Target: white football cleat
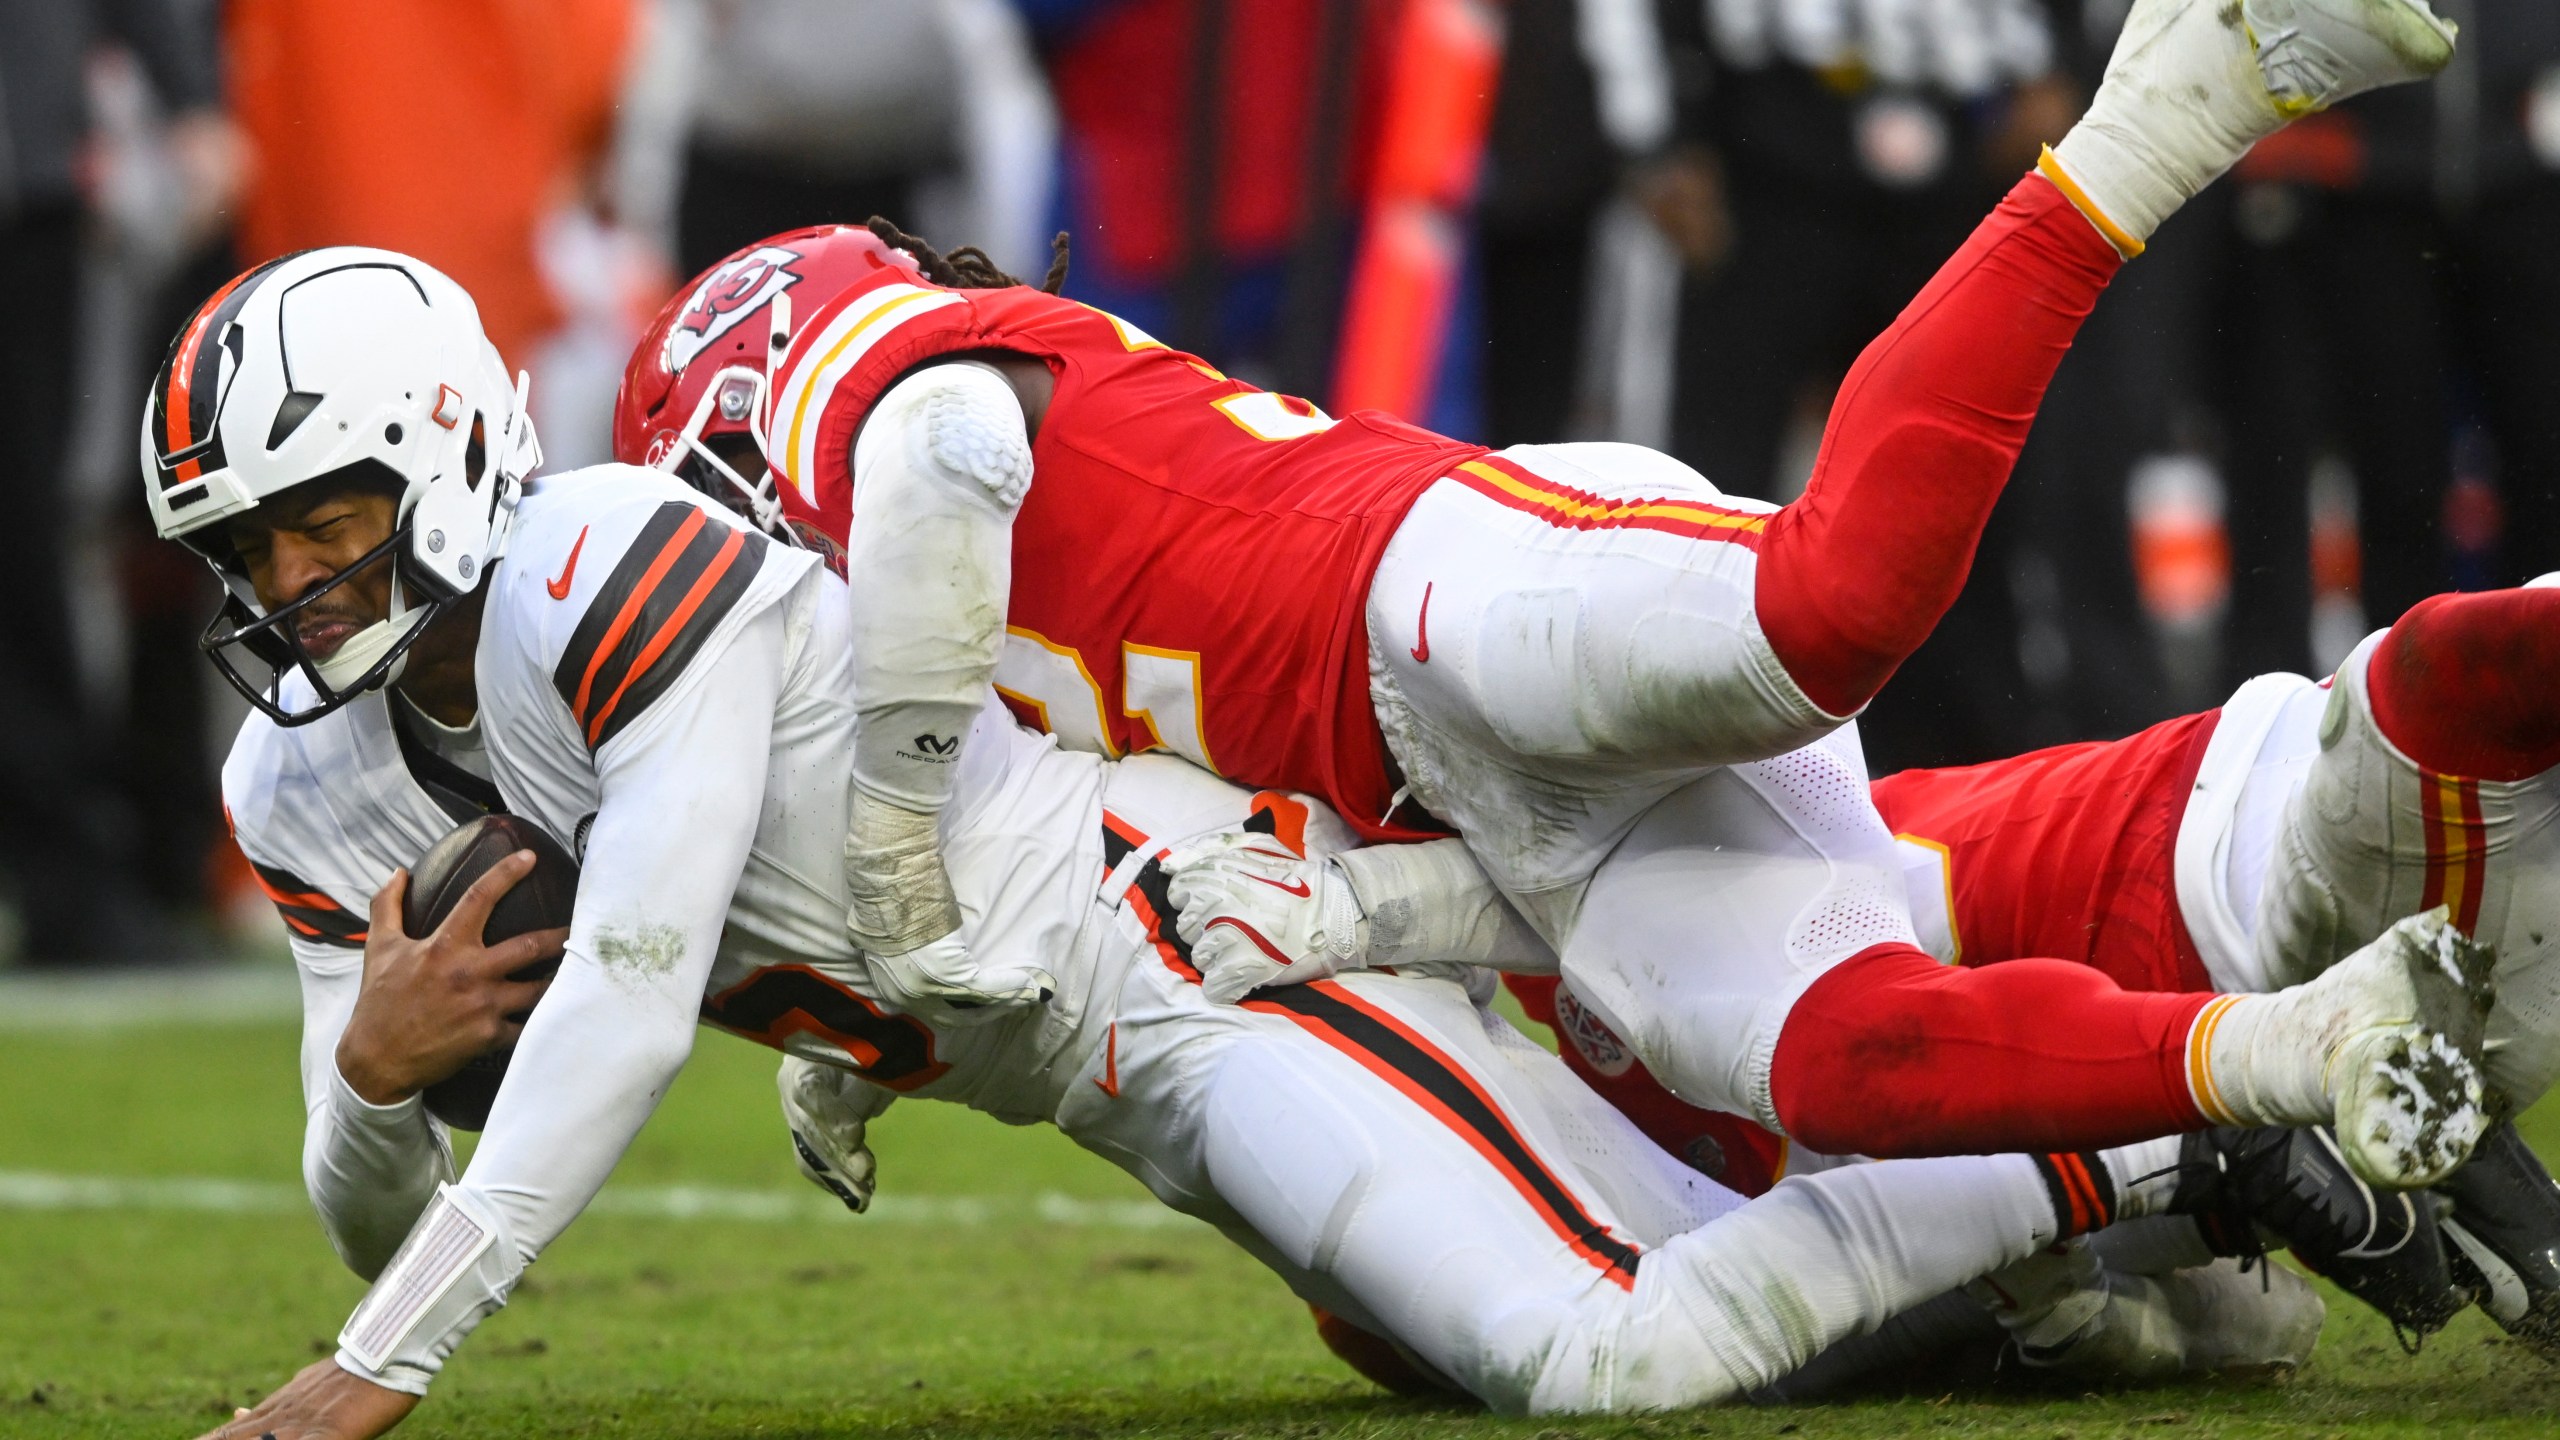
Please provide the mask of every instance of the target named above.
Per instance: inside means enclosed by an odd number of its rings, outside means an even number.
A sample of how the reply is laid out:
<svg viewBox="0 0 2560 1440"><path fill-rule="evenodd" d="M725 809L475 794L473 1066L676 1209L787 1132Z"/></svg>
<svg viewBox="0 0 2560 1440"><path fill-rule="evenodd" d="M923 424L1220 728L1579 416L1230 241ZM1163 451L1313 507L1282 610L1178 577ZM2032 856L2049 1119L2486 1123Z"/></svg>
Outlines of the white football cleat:
<svg viewBox="0 0 2560 1440"><path fill-rule="evenodd" d="M2449 63L2457 29L2418 0L2136 0L2127 17L2104 79L2085 116L2052 155L2082 193L2073 196L2125 254L2132 254L2169 213L2233 165L2254 143L2301 116L2366 91L2431 76Z"/></svg>
<svg viewBox="0 0 2560 1440"><path fill-rule="evenodd" d="M2293 1272L2225 1259L2150 1276L2105 1268L2085 1241L2049 1248L1965 1288L2009 1333L2025 1367L2099 1383L2151 1382L2203 1375L2271 1377L2289 1373L2308 1361L2325 1317L2325 1307L2314 1287Z"/></svg>
<svg viewBox="0 0 2560 1440"><path fill-rule="evenodd" d="M2018 1335L2018 1353L2024 1366L2093 1381L2153 1381L2200 1376L2276 1378L2297 1370L2311 1357L2325 1318L2325 1306L2314 1286L2290 1270L2260 1262L2244 1272L2238 1260L2226 1259L2153 1277L2099 1270L2105 1299L2074 1331L2040 1345Z"/></svg>
<svg viewBox="0 0 2560 1440"><path fill-rule="evenodd" d="M2370 1185L2396 1190L2434 1185L2461 1164L2488 1124L2479 1064L2494 996L2494 952L2462 935L2442 907L2395 923L2375 940L2310 981L2267 995L2225 995L2201 1010L2190 1036L2190 1081L2199 1107L2216 1125L2283 1126L2332 1123L2349 1168Z"/></svg>

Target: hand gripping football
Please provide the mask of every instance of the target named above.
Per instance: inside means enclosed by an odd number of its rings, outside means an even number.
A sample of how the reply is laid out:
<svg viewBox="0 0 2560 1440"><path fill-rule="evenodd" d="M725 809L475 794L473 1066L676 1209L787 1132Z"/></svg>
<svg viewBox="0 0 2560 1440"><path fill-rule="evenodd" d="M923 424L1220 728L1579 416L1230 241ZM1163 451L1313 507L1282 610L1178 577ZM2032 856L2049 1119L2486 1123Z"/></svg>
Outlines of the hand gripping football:
<svg viewBox="0 0 2560 1440"><path fill-rule="evenodd" d="M402 912L403 929L412 937L425 937L442 923L474 881L516 850L532 850L536 866L498 900L482 932L484 944L570 923L579 876L576 860L543 830L523 818L498 813L469 821L438 842L412 866ZM458 1072L426 1088L423 1100L429 1112L453 1128L476 1131L483 1127L511 1057L512 1045L501 1045L465 1064ZM513 980L546 979L559 963L554 958L526 966L510 975Z"/></svg>

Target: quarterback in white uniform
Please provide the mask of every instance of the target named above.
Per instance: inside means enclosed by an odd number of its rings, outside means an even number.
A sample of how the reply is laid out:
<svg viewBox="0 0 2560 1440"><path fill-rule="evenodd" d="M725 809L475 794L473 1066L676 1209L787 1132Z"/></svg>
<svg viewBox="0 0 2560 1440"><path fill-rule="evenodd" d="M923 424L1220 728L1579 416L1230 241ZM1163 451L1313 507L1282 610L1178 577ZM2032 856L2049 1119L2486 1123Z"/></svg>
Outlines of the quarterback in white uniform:
<svg viewBox="0 0 2560 1440"><path fill-rule="evenodd" d="M2156 1145L2087 1158L1965 1157L1868 1166L1802 1179L1747 1205L1665 1156L1450 981L1378 973L1319 983L1233 1008L1208 1002L1165 919L1159 856L1170 841L1248 821L1245 794L1168 758L1106 768L984 709L940 837L982 954L1036 958L1059 988L1041 1008L909 1015L844 937L840 851L854 735L846 593L805 554L772 544L662 475L609 466L524 486L534 447L465 295L423 264L386 252L326 249L265 266L225 289L183 331L146 417L146 471L161 529L199 548L235 588L214 646L244 646L275 671L253 694L278 726L326 725L381 684L451 731L477 724L501 801L582 851L584 867L563 966L524 1028L470 1168L430 1198L325 1360L219 1434L371 1436L402 1418L453 1351L596 1192L690 1051L697 1014L901 1091L1049 1121L1246 1246L1312 1301L1389 1336L1488 1403L1516 1411L1625 1410L1708 1402L1766 1384L1829 1344L2093 1222L2166 1204ZM331 838L296 819L290 757L338 803L361 803L391 712L364 735L243 749L277 803L243 826L272 857ZM1270 832L1322 844L1329 816L1276 796L1260 804ZM436 825L414 795L393 794L407 825Z"/></svg>

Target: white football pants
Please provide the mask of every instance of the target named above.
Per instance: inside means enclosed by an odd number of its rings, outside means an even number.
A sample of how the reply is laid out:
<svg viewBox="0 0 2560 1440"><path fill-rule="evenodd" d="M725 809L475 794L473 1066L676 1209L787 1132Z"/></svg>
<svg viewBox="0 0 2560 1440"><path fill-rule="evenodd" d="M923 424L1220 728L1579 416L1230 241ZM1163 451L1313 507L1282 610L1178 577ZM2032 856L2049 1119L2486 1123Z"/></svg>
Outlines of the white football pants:
<svg viewBox="0 0 2560 1440"><path fill-rule="evenodd" d="M1620 443L1513 447L1437 482L1418 498L1380 559L1367 598L1374 710L1416 800L1462 832L1490 874L1552 941L1562 933L1593 869L1653 802L1709 768L1791 752L1839 724L1805 697L1772 652L1755 615L1756 527L1774 507L1721 493L1689 467L1651 450Z"/></svg>
<svg viewBox="0 0 2560 1440"><path fill-rule="evenodd" d="M1272 990L1239 1007L1215 1006L1201 992L1163 913L1161 872L1124 862L1107 884L1128 887L1112 922L1135 952L1102 1042L1088 1046L1054 1118L1070 1137L1128 1170L1170 1206L1214 1224L1279 1273L1302 1298L1397 1342L1492 1406L1515 1412L1642 1410L1713 1402L1761 1387L1838 1341L1972 1278L2025 1257L2056 1234L2053 1204L2030 1159L2016 1155L1864 1164L1790 1181L1747 1203L1655 1148L1621 1115L1450 981L1374 972ZM1148 814L1146 787L1115 779L1107 800L1117 832L1146 855L1205 817L1182 796L1168 796L1169 825Z"/></svg>

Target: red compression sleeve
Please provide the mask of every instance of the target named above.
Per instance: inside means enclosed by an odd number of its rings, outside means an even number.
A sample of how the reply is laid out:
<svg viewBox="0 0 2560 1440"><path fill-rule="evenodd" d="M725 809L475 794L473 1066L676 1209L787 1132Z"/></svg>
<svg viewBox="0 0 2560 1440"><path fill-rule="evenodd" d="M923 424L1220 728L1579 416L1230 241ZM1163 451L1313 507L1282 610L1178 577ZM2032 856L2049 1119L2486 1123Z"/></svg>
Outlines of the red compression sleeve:
<svg viewBox="0 0 2560 1440"><path fill-rule="evenodd" d="M1818 1152L1885 1157L2021 1151L2093 1150L2206 1126L2186 1080L2186 1040L2196 1013L2215 997L2206 993L2127 993L2094 969L2064 961L2027 958L1979 968L1946 967L1916 948L1896 943L1863 950L1821 976L1792 1006L1775 1049L1771 1078L1773 1103L1789 1136Z"/></svg>
<svg viewBox="0 0 2560 1440"><path fill-rule="evenodd" d="M2560 589L2520 589L2432 597L2411 608L2391 628L2368 661L2367 686L2376 722L2393 745L2426 770L2489 781L2518 781L2560 765Z"/></svg>
<svg viewBox="0 0 2560 1440"><path fill-rule="evenodd" d="M2096 299L2122 263L2114 247L2041 175L2029 174L1854 365L1835 400L1813 476L1804 494L1771 519L1760 544L1756 588L1758 618L1775 653L1807 696L1832 715L1848 715L1867 703L1932 630L1964 584L1980 534L2020 451L2046 386Z"/></svg>

